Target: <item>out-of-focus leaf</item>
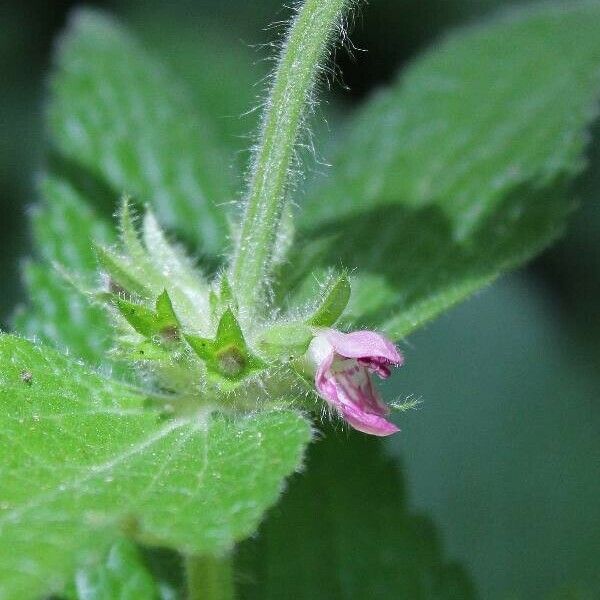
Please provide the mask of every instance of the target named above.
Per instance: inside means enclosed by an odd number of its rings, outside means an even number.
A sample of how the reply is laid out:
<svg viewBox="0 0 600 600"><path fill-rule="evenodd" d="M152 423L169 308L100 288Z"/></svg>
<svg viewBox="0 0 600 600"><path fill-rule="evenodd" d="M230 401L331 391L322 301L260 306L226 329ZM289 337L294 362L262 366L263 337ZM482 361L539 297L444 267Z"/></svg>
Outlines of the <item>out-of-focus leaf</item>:
<svg viewBox="0 0 600 600"><path fill-rule="evenodd" d="M48 176L40 185L42 201L33 214L33 235L38 258L25 266L24 275L29 298L29 304L19 310L14 320L14 327L18 332L46 343L66 350L96 366L105 360L105 352L111 347L112 327L103 308L92 304L75 285L92 287L97 284L96 277L97 262L92 243L112 243L114 236L108 223L93 211L78 192L65 182ZM73 276L75 286L67 282L66 276Z"/></svg>
<svg viewBox="0 0 600 600"><path fill-rule="evenodd" d="M199 248L211 253L222 252L226 233L224 204L230 201L232 196L227 160L216 145L210 126L203 119L184 84L151 57L125 29L100 13L89 10L80 10L75 13L59 47L52 87L49 120L52 141L62 163L93 176L111 189L116 197L125 192L133 195L137 201L150 203L166 226L177 230Z"/></svg>
<svg viewBox="0 0 600 600"><path fill-rule="evenodd" d="M552 302L547 289L515 275L502 281L411 337L411 348L406 348L406 364L384 390L386 398L413 396L423 399L419 410L406 412L396 419L403 431L383 443L387 450L404 463L414 505L429 514L442 530L449 553L468 569L482 598L493 600L547 598L552 591L563 586L584 590L600 590L598 523L600 519L598 460L600 456L600 378L597 357L575 339L558 304Z"/></svg>
<svg viewBox="0 0 600 600"><path fill-rule="evenodd" d="M390 292L374 303L373 295L358 293L350 312L367 324L378 326L397 338L402 336L540 250L560 233L572 206L568 183L583 169L588 126L595 116L600 90L600 8L599 2L576 2L514 11L485 25L462 30L415 62L394 86L378 94L360 111L332 161L334 167L327 180L313 189L302 211L304 235L309 238L328 237L321 259L323 264L341 263L358 271L353 289L360 289L364 275ZM357 298L367 299L370 304L362 306Z"/></svg>
<svg viewBox="0 0 600 600"><path fill-rule="evenodd" d="M473 588L462 569L444 559L436 532L430 521L410 510L398 465L383 456L379 440L353 433L342 435L332 432L311 447L307 463L307 472L295 478L279 506L273 509L254 540L242 544L238 560L241 598L245 600L292 598L300 600L346 600L447 599L466 600L474 597Z"/></svg>
<svg viewBox="0 0 600 600"><path fill-rule="evenodd" d="M234 542L254 532L265 509L275 502L281 490L283 479L299 466L305 445L311 437L310 425L296 412L277 411L237 417L210 416L208 411L166 419L161 412L145 407L145 397L131 388L91 373L65 356L11 336L1 336L0 341L0 360L4 366L0 375L0 445L7 450L0 455L0 597L26 599L61 590L76 566L99 559L121 531L146 544L168 546L188 554L221 553L231 548Z"/></svg>
<svg viewBox="0 0 600 600"><path fill-rule="evenodd" d="M260 84L267 74L270 65L261 59L264 54L249 46L235 29L240 23L234 22L225 24L219 21L219 15L208 15L205 7L198 5L184 15L179 15L171 6L167 8L135 3L128 15L141 39L156 51L179 78L184 81L189 89L195 104L211 122L211 126L223 147L228 149L228 158L232 161L237 157L241 168L257 132L260 110L254 110L264 98L266 84Z"/></svg>
<svg viewBox="0 0 600 600"><path fill-rule="evenodd" d="M81 568L77 573L69 597L75 600L159 600L161 597L159 588L143 559L142 555L134 543L123 538L115 543L101 562Z"/></svg>

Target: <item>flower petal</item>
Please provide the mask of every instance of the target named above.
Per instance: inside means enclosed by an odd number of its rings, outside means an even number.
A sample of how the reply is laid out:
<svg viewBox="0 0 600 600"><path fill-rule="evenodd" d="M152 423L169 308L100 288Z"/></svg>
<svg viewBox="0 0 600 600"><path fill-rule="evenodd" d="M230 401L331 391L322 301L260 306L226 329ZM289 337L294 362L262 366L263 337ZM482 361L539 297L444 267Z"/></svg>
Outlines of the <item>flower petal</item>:
<svg viewBox="0 0 600 600"><path fill-rule="evenodd" d="M367 369L351 359L342 359L330 357L320 365L315 378L316 389L319 393L353 428L366 433L382 436L389 435L400 430L393 424L383 418L389 411L388 407L381 401L372 383Z"/></svg>
<svg viewBox="0 0 600 600"><path fill-rule="evenodd" d="M343 358L335 355L330 368L330 372L335 381L339 401L343 404L355 405L359 410L382 416L389 414L389 408L380 398L378 393L373 384L367 368L354 359Z"/></svg>
<svg viewBox="0 0 600 600"><path fill-rule="evenodd" d="M381 416L359 411L350 406L344 406L341 412L344 419L356 430L369 434L379 436L388 436L401 430L398 427Z"/></svg>
<svg viewBox="0 0 600 600"><path fill-rule="evenodd" d="M382 335L372 331L357 331L346 334L333 329L328 329L324 334L336 353L348 358L358 358L375 360L382 359L395 366L400 366L403 362L403 358L393 343Z"/></svg>
<svg viewBox="0 0 600 600"><path fill-rule="evenodd" d="M315 378L315 387L320 396L354 428L365 433L381 436L386 436L399 431L398 427L386 419L389 409L381 399L371 379L370 372L375 372L382 378L389 377L391 365L401 365L403 358L392 343L383 336L374 332L364 331L345 334L332 329L324 329L319 332L312 341L309 348L309 357L316 367Z"/></svg>

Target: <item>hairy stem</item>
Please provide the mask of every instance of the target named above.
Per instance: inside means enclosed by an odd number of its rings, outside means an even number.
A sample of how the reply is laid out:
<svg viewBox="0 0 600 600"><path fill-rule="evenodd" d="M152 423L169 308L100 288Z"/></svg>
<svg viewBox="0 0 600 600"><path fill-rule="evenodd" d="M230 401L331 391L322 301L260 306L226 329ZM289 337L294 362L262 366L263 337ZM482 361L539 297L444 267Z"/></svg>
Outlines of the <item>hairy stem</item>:
<svg viewBox="0 0 600 600"><path fill-rule="evenodd" d="M233 578L232 557L188 556L185 561L187 592L186 600L235 600L235 590Z"/></svg>
<svg viewBox="0 0 600 600"><path fill-rule="evenodd" d="M262 123L261 138L254 156L242 227L231 267L231 280L241 305L252 313L263 299L265 285L269 278L271 264L283 210L286 188L295 147L305 110L310 101L320 64L350 0L306 0L294 19L286 39L277 67Z"/></svg>

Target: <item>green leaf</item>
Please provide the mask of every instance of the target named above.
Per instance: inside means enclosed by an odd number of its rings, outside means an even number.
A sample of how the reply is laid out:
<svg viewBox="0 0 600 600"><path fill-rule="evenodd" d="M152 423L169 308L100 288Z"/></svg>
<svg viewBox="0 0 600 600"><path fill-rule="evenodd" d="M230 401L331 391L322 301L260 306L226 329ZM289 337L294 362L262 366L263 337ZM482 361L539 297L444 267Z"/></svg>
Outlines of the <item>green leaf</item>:
<svg viewBox="0 0 600 600"><path fill-rule="evenodd" d="M242 544L237 561L242 600L293 598L300 600L346 600L447 599L466 600L476 596L463 570L444 559L434 526L425 518L412 512L408 506L399 468L383 455L380 441L360 434L338 435L329 430L325 438L312 445L307 462L306 472L295 477L281 503L270 512L257 537Z"/></svg>
<svg viewBox="0 0 600 600"><path fill-rule="evenodd" d="M153 3L136 3L119 7L119 14L124 15L146 46L163 59L178 77L186 82L196 104L209 119L222 144L228 148L230 156L239 162L239 172L244 172L250 148L259 125L260 111L255 109L265 90L256 82L263 82L271 68L265 59L265 49L260 43L256 48L247 44L249 35L254 42L267 41L271 36L260 35L264 40L256 39L256 34L278 8L276 4L247 7L240 2L215 12L213 5L197 4L179 10L172 5Z"/></svg>
<svg viewBox="0 0 600 600"><path fill-rule="evenodd" d="M482 599L550 599L552 590L564 585L581 583L584 589L600 590L598 563L600 538L594 533L600 520L600 505L597 501L600 412L594 409L600 392L598 357L589 351L537 278L524 273L506 277L481 294L414 335L406 366L385 387L384 396L405 398L409 392L424 400L420 409L397 416L403 433L386 439L384 447L405 464L413 503L434 518L455 558L468 567Z"/></svg>
<svg viewBox="0 0 600 600"><path fill-rule="evenodd" d="M59 47L49 110L51 138L61 162L98 180L113 192L113 198L124 192L152 205L165 225L177 230L202 249L211 253L221 252L226 232L226 220L222 207L232 196L226 161L215 146L212 131L197 110L186 87L147 53L126 30L106 16L92 10L79 10L73 16Z"/></svg>
<svg viewBox="0 0 600 600"><path fill-rule="evenodd" d="M352 314L366 324L380 327L396 338L403 336L498 276L503 271L519 265L541 250L561 232L572 208L571 179L583 169L588 126L596 114L600 85L600 4L596 2L573 2L566 5L544 5L514 12L481 26L461 30L416 61L392 87L377 94L357 116L332 160L333 168L328 180L314 187L303 210L303 235L310 239L326 238L320 265L343 264L358 274L353 280ZM359 290L375 282L385 293L379 298ZM360 284L366 275L369 284Z"/></svg>
<svg viewBox="0 0 600 600"><path fill-rule="evenodd" d="M310 425L294 411L275 411L235 417L211 416L206 412L166 419L161 412L148 409L145 396L128 387L89 372L65 356L14 337L4 336L0 338L0 362L4 365L0 377L0 445L11 451L1 453L0 460L0 598L27 598L62 590L66 578L80 564L99 559L121 531L146 544L169 546L189 554L222 553L230 549L234 542L252 533L265 509L276 501L284 478L299 466L304 446L311 437Z"/></svg>
<svg viewBox="0 0 600 600"><path fill-rule="evenodd" d="M68 283L65 274L61 274L58 269L63 269L82 287L93 287L96 283L97 262L91 241L109 244L114 240L110 226L89 208L82 196L68 184L56 178L45 177L39 186L44 201L34 210L32 217L33 234L37 257L36 261L25 266L24 277L29 299L28 305L20 309L14 320L14 327L18 332L59 348L65 348L75 356L94 364L102 363L105 359L105 353L112 345L113 329L103 308L94 304L74 285Z"/></svg>
<svg viewBox="0 0 600 600"><path fill-rule="evenodd" d="M73 593L68 595L77 600L157 600L161 597L159 589L141 554L136 545L125 539L121 539L112 546L103 560L99 563L87 566L78 570L73 587Z"/></svg>

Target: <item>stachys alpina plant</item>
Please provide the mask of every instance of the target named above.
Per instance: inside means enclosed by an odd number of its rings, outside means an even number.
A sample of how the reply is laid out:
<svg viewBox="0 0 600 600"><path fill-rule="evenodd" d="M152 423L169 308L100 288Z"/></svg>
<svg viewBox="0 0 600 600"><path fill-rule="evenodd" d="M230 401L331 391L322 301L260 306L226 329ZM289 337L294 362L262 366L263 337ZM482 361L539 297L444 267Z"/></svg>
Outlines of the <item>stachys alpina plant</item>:
<svg viewBox="0 0 600 600"><path fill-rule="evenodd" d="M382 457L375 437L397 433L399 420L389 410L411 406L393 401L377 385L405 362L396 342L542 249L559 233L572 209L571 181L585 164L587 129L597 112L600 64L600 7L584 0L559 8L543 4L455 34L412 63L401 78L373 97L334 134L340 138L320 174L302 173L299 148L310 141L307 133L319 86L331 70L336 42L345 42L355 1L307 0L296 4L270 81L243 191L233 190L234 161L199 95L149 54L126 29L96 10L77 10L57 48L47 110L49 153L39 189L42 200L31 216L37 256L24 267L30 300L14 317L15 334L0 335L0 541L0 598L25 600L58 594L72 599L118 597L231 599L243 582L274 578L256 597L323 597L330 589L353 598L429 597L431 593L471 598L469 582L443 561L432 531L408 513L395 466ZM275 540L251 559L235 545L255 533L266 511L280 498L286 478L304 467L305 448L314 440L316 449L305 467L306 498L291 494L295 520L283 508L262 531ZM293 548L309 539L311 531L323 536L328 580L304 575ZM170 581L177 568L155 568L165 548L184 564L184 585ZM236 93L248 98L243 67L227 75L218 70ZM288 550L291 577L280 577L265 561L284 565ZM117 234L105 210L119 199ZM316 507L333 512L323 523ZM304 523L301 533L287 528Z"/></svg>

